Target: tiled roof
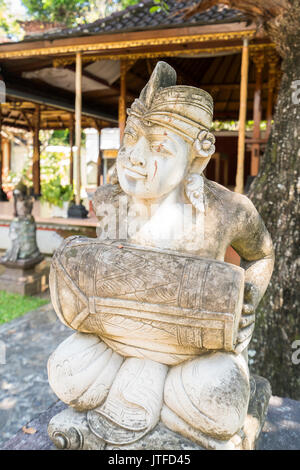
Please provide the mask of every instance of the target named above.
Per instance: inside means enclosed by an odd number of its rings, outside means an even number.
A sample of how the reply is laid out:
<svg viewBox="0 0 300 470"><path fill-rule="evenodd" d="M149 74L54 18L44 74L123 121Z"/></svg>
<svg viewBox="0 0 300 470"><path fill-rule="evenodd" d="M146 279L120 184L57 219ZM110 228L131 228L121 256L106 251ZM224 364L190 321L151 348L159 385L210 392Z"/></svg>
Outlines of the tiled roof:
<svg viewBox="0 0 300 470"><path fill-rule="evenodd" d="M137 4L129 7L124 10L116 12L109 16L98 20L89 24L85 24L72 28L66 28L59 31L45 33L35 37L34 39L50 39L61 38L109 33L117 33L131 31L135 31L171 28L171 27L203 25L238 22L245 21L246 19L245 15L237 10L230 9L225 6L215 6L204 12L196 14L190 18L184 18L183 14L178 12L184 8L195 4L196 0L187 0L183 1L173 0L165 0L169 7L169 12L159 11L150 14L150 8L155 5L154 0L145 0ZM26 40L32 40L32 37Z"/></svg>

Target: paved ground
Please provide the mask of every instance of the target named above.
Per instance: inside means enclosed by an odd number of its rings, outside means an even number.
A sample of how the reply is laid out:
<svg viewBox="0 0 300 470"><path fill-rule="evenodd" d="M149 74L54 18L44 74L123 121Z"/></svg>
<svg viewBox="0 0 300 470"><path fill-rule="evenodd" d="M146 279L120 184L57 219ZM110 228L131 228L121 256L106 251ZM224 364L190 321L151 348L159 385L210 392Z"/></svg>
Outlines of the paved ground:
<svg viewBox="0 0 300 470"><path fill-rule="evenodd" d="M1 364L3 360L0 355L0 445L16 433L20 428L42 412L48 409L57 399L48 384L46 365L50 354L72 331L61 323L57 318L50 303L38 309L10 322L0 326L0 346L6 345L5 364Z"/></svg>

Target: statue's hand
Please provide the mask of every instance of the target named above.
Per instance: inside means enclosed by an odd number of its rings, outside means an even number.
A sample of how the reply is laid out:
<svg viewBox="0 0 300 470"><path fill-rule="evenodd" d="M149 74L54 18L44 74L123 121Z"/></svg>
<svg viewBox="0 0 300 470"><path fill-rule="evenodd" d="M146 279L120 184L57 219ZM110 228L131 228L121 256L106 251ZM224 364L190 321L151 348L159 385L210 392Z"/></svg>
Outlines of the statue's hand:
<svg viewBox="0 0 300 470"><path fill-rule="evenodd" d="M240 353L247 347L251 340L255 325L255 310L259 300L259 294L258 290L254 285L249 283L245 283L244 296L244 300L237 338L237 342L235 350L236 353Z"/></svg>

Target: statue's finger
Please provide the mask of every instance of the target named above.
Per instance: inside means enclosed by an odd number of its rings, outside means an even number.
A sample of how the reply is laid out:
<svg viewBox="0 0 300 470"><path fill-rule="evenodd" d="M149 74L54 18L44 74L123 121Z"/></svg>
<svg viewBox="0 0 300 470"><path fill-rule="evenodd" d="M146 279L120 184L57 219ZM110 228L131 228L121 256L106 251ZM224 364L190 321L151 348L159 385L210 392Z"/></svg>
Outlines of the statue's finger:
<svg viewBox="0 0 300 470"><path fill-rule="evenodd" d="M244 305L243 303L242 314L245 315L250 315L254 313L255 309L253 305L251 304L249 304L245 303Z"/></svg>
<svg viewBox="0 0 300 470"><path fill-rule="evenodd" d="M243 328L248 326L255 322L255 314L251 314L253 315L242 316L242 317L239 324L240 327Z"/></svg>
<svg viewBox="0 0 300 470"><path fill-rule="evenodd" d="M245 349L246 349L250 342L252 338L251 334L246 340L241 343L239 343L236 345L235 352L236 354L240 354Z"/></svg>
<svg viewBox="0 0 300 470"><path fill-rule="evenodd" d="M253 322L251 325L246 327L246 328L241 329L238 333L237 338L237 342L240 343L246 340L250 336L251 336L254 330L255 325Z"/></svg>

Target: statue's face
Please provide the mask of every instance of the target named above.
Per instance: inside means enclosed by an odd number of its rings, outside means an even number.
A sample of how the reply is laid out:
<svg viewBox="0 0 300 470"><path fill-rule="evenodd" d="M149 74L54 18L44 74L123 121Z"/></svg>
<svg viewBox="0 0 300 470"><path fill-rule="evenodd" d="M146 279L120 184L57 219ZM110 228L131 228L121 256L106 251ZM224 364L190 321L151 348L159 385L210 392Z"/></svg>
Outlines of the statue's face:
<svg viewBox="0 0 300 470"><path fill-rule="evenodd" d="M168 194L182 182L187 172L189 165L189 161L190 145L181 137L169 130L159 126L141 126L137 127L132 124L127 124L124 134L123 142L118 155L117 162L117 167L119 182L124 192L132 196L142 199L158 199Z"/></svg>

